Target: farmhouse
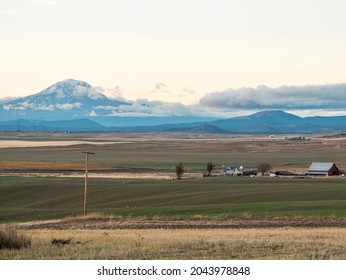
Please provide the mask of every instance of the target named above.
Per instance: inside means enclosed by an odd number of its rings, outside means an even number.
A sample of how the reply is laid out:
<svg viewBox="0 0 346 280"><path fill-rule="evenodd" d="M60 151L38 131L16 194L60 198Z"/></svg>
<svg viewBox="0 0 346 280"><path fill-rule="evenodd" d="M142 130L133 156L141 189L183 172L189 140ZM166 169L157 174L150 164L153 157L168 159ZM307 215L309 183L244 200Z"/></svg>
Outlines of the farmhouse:
<svg viewBox="0 0 346 280"><path fill-rule="evenodd" d="M335 163L314 162L313 162L307 171L307 175L318 175L333 176L337 176L341 173L335 164Z"/></svg>
<svg viewBox="0 0 346 280"><path fill-rule="evenodd" d="M232 175L236 176L239 175L243 175L244 167L241 165L229 165L229 166L225 168L221 171L221 175Z"/></svg>

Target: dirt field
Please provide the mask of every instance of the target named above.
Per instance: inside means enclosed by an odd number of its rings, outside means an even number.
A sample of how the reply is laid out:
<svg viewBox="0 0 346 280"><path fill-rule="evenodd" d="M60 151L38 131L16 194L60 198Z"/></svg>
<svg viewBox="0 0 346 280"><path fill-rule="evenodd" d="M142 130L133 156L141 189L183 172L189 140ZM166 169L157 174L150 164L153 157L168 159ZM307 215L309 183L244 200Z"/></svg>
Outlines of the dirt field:
<svg viewBox="0 0 346 280"><path fill-rule="evenodd" d="M267 162L271 164L273 171L287 171L300 174L305 173L311 162L335 162L340 170L346 170L346 161L343 155L346 153L346 138L327 138L325 134L306 136L305 140L289 140L290 136L281 135L270 138L259 135L194 135L172 134L119 134L115 133L105 134L44 134L40 135L14 133L9 135L2 133L0 137L1 158L0 163L0 171L1 175L20 173L19 175L40 176L40 173L48 173L54 171L48 176L74 176L68 171L84 171L84 158L80 151L87 149L95 152L95 156L90 158L90 171L102 171L103 174L95 174L95 178L129 178L133 176L137 178L168 178L167 176L174 176L174 166L179 160L185 164L185 177L193 177L192 173L199 173L198 178L204 166L209 159L215 164L216 170L213 174L218 174L221 168L230 164L241 164L248 170L256 169L260 162ZM60 170L61 174L56 173ZM9 140L12 136L13 140Z"/></svg>
<svg viewBox="0 0 346 280"><path fill-rule="evenodd" d="M70 220L68 229L48 229L44 226L39 229L29 225L22 225L19 231L32 238L32 243L30 247L19 250L0 250L0 259L28 259L32 260L55 259L73 260L78 259L140 260L145 259L204 259L208 260L233 259L259 259L266 260L270 259L277 260L287 259L300 260L346 260L346 228L332 227L273 227L265 228L261 226L268 226L265 221L260 227L248 228L214 228L196 227L167 229L167 224L163 225L161 221L156 221L157 225L161 224L162 228L151 229L137 228L136 224L133 229L111 229L107 226L103 227L94 223L98 229L86 230L77 225L75 228ZM202 221L190 221L190 225L199 225ZM128 221L126 228L132 224ZM89 222L83 221L91 227ZM171 224L176 224L176 220ZM140 223L144 221L136 221Z"/></svg>
<svg viewBox="0 0 346 280"><path fill-rule="evenodd" d="M231 219L203 218L197 215L194 219L190 220L186 219L182 220L170 220L157 218L151 219L121 219L102 217L87 219L72 219L42 222L35 222L23 223L15 225L17 228L29 230L34 229L65 230L108 230L131 229L168 229L172 230L179 229L218 229L263 228L283 228L287 227L296 228L316 228L321 227L346 228L346 218L335 218L331 217L321 218L311 217L297 218L264 218L260 219L246 218Z"/></svg>
<svg viewBox="0 0 346 280"><path fill-rule="evenodd" d="M90 144L95 145L100 145L115 144L112 142L98 142L92 141L94 142L82 141L32 141L12 140L1 140L0 143L0 149L3 148L19 148L28 147L26 148L35 147L61 147L65 146L82 145L86 145Z"/></svg>

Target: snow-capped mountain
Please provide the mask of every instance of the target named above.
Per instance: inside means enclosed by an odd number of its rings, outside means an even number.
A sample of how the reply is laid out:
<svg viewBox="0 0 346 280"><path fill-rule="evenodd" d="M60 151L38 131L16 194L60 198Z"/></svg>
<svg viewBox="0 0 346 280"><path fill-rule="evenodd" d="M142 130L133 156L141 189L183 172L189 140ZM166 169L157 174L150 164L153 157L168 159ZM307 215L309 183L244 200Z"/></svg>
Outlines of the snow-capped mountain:
<svg viewBox="0 0 346 280"><path fill-rule="evenodd" d="M69 79L54 84L39 93L0 104L0 120L28 119L45 120L64 120L69 119L92 118L99 122L103 118L107 118L112 119L111 123L114 123L115 117L123 118L124 117L153 117L157 118L166 117L191 117L193 114L190 108L180 103L174 103L158 101L149 101L145 99L133 101L117 100L109 98L84 81Z"/></svg>
<svg viewBox="0 0 346 280"><path fill-rule="evenodd" d="M149 101L145 99L133 101L115 100L107 97L86 82L70 79L56 83L39 93L0 104L0 131L73 131L77 132L96 131L139 132L173 132L196 133L308 133L321 131L346 130L346 116L330 117L317 117L303 118L277 110L262 111L248 116L217 120L212 118L195 116L191 108L180 103L173 103L158 101Z"/></svg>
<svg viewBox="0 0 346 280"><path fill-rule="evenodd" d="M46 89L36 94L14 100L0 105L0 114L3 119L23 118L48 119L61 119L84 118L95 115L99 112L109 107L116 108L120 105L128 105L128 103L107 98L106 96L98 91L89 84L83 81L68 79L54 84Z"/></svg>

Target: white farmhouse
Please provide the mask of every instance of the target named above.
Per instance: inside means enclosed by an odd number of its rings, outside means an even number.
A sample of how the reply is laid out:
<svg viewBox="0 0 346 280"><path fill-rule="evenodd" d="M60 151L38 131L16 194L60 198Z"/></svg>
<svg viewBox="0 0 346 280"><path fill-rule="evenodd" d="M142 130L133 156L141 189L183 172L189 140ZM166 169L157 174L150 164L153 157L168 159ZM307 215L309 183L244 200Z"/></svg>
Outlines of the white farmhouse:
<svg viewBox="0 0 346 280"><path fill-rule="evenodd" d="M225 168L221 171L221 175L232 175L236 176L239 175L243 175L244 167L241 165L229 165L229 166Z"/></svg>

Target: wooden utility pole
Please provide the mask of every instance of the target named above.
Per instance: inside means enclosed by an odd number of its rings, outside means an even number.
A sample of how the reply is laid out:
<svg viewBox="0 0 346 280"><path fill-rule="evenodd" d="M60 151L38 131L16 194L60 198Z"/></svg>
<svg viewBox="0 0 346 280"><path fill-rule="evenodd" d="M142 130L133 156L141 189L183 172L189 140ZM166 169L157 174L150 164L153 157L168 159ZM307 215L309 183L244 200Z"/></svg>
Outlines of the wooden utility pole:
<svg viewBox="0 0 346 280"><path fill-rule="evenodd" d="M86 154L85 165L85 180L84 197L84 216L88 215L87 214L87 194L88 178L88 156L91 154L96 154L91 152L85 151L83 151L81 152Z"/></svg>

